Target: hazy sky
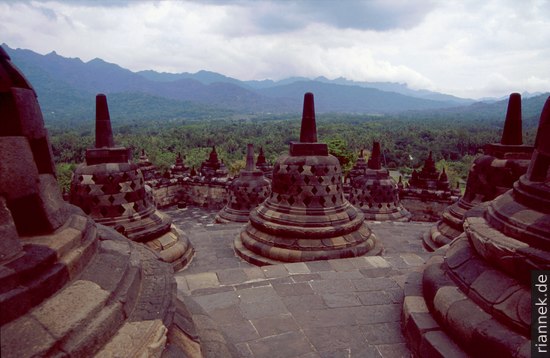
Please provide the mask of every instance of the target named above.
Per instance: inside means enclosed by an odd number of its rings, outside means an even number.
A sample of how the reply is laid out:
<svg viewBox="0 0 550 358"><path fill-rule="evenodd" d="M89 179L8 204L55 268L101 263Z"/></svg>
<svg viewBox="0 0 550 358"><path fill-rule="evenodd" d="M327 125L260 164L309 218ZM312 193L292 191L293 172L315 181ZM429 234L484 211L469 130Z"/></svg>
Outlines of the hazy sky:
<svg viewBox="0 0 550 358"><path fill-rule="evenodd" d="M424 88L471 98L506 95L514 91L550 91L550 0L448 0L434 1L378 0L366 1L344 0L262 1L258 0L152 1L109 1L105 0L55 1L28 1L0 0L0 41L12 47L27 48L42 54L54 51L63 56L81 58L84 62L98 57L134 71L149 69L168 72L195 72L203 69L217 72L243 80L268 78L276 80L296 76L336 78L340 76L358 81L382 81L405 82L412 88Z"/></svg>

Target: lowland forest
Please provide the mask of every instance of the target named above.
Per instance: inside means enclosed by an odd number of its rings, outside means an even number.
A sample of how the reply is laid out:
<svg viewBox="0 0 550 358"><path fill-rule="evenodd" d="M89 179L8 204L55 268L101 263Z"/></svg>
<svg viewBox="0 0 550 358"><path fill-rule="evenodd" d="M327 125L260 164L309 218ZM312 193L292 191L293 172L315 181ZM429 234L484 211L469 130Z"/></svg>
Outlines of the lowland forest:
<svg viewBox="0 0 550 358"><path fill-rule="evenodd" d="M288 151L289 141L298 141L303 93L314 92L317 115L318 138L329 145L330 153L338 157L345 171L349 171L363 148L367 157L373 141L379 141L382 147L383 165L406 175L421 166L431 150L439 170L445 167L451 183L465 182L472 160L482 152L483 145L500 140L507 107L507 98L478 102L429 91L408 89L404 84L355 82L342 79L335 80L294 78L281 81L241 81L210 72L170 74L151 71L133 72L98 59L87 62L63 57L54 53L40 55L28 50L12 49L3 44L13 61L24 73L36 90L50 138L61 185L67 187L73 168L83 161L85 150L94 146L95 93L106 93L116 145L131 148L136 160L142 149L161 171L167 170L175 161L177 154L181 152L187 166L198 168L215 145L219 156L234 175L244 166L246 143L253 143L257 151L261 146L269 162ZM524 94L522 102L524 144L533 144L539 116L548 94Z"/></svg>

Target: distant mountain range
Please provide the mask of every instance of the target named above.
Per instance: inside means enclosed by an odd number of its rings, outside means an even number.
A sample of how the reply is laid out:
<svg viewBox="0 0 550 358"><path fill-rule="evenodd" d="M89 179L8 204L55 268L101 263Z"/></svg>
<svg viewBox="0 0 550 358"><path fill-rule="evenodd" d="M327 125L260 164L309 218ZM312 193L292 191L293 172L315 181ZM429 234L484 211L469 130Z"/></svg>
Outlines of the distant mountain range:
<svg viewBox="0 0 550 358"><path fill-rule="evenodd" d="M276 114L301 112L303 94L309 91L315 94L317 112L333 112L367 114L393 114L406 111L433 110L468 106L476 101L430 91L409 89L405 84L384 82L357 82L341 78L332 80L322 77L311 79L296 77L283 80L242 81L213 72L201 71L194 73L161 73L150 70L134 72L98 58L85 62L77 58L67 58L52 52L46 55L41 55L30 50L10 48L7 44L1 44L14 63L23 71L35 88L46 119L89 119L94 110L94 98L97 93L107 93L112 113L121 107L119 114L139 118L164 119L188 117L197 118L213 118L230 115L271 113Z"/></svg>

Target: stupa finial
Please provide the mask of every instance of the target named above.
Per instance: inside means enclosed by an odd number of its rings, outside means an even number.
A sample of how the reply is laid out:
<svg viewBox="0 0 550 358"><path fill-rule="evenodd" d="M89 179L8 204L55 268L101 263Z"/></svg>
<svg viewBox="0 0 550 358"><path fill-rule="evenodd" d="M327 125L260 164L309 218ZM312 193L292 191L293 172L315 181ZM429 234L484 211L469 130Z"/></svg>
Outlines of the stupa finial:
<svg viewBox="0 0 550 358"><path fill-rule="evenodd" d="M253 144L247 144L247 149L246 166L245 170L248 171L254 171L255 167L254 160L254 149Z"/></svg>
<svg viewBox="0 0 550 358"><path fill-rule="evenodd" d="M522 145L522 126L521 95L518 93L512 93L509 97L507 112L503 132L500 143L504 145Z"/></svg>
<svg viewBox="0 0 550 358"><path fill-rule="evenodd" d="M537 134L535 141L535 148L527 173L528 180L539 182L543 182L548 179L548 172L550 168L550 141L547 139L550 138L550 95L546 101L541 114Z"/></svg>
<svg viewBox="0 0 550 358"><path fill-rule="evenodd" d="M314 97L313 93L307 92L304 96L303 112L301 126L300 138L300 142L305 143L317 143L317 135L315 114L314 103Z"/></svg>
<svg viewBox="0 0 550 358"><path fill-rule="evenodd" d="M96 97L96 139L95 148L103 148L105 147L110 148L114 148L114 141L112 131L108 106L106 96L103 94L98 94Z"/></svg>
<svg viewBox="0 0 550 358"><path fill-rule="evenodd" d="M381 164L380 155L381 157L380 143L374 140L373 145L371 157L368 161L368 168L376 170L381 169Z"/></svg>

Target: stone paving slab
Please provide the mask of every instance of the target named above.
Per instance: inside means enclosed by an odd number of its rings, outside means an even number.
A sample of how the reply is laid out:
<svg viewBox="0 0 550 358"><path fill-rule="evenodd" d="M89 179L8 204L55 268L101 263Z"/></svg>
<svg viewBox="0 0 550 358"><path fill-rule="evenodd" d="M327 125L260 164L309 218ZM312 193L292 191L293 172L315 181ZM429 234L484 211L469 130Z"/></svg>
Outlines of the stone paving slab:
<svg viewBox="0 0 550 358"><path fill-rule="evenodd" d="M168 210L176 225L185 231L196 250L195 258L186 269L177 273L178 294L191 296L221 328L243 357L410 357L400 325L403 305L403 288L407 275L418 270L430 255L422 247L421 234L431 228L432 223L369 223L378 238L384 243L384 254L380 256L297 263L258 267L249 264L234 255L232 242L244 224L212 224L216 212L206 212L202 209L187 208Z"/></svg>

